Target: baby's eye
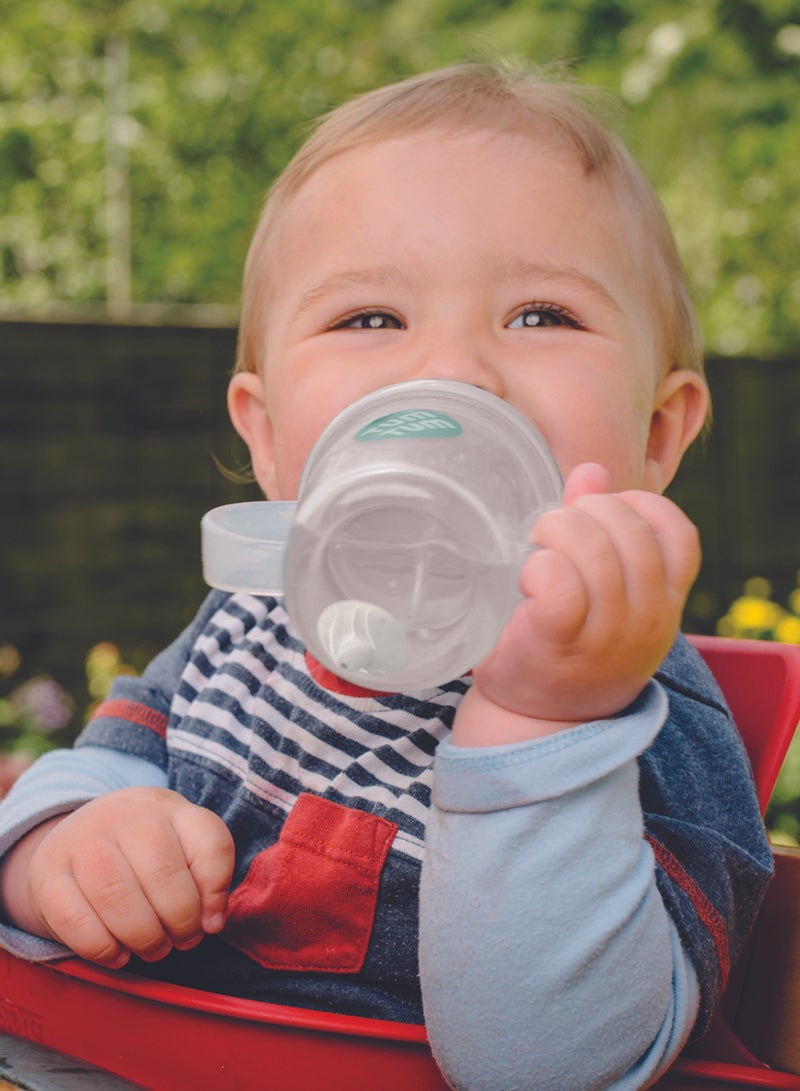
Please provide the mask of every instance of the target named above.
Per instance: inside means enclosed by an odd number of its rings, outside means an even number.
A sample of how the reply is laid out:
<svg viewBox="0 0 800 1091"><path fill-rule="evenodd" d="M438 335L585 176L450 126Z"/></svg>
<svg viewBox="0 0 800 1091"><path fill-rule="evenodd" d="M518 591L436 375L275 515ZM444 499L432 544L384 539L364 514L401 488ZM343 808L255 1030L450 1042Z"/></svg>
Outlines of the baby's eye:
<svg viewBox="0 0 800 1091"><path fill-rule="evenodd" d="M375 311L353 315L334 326L335 329L371 329L375 330L402 329L403 325L400 319L390 313Z"/></svg>
<svg viewBox="0 0 800 1091"><path fill-rule="evenodd" d="M509 329L541 328L565 326L571 328L581 328L578 320L565 309L556 305L550 304L546 305L531 305L520 312L509 322Z"/></svg>

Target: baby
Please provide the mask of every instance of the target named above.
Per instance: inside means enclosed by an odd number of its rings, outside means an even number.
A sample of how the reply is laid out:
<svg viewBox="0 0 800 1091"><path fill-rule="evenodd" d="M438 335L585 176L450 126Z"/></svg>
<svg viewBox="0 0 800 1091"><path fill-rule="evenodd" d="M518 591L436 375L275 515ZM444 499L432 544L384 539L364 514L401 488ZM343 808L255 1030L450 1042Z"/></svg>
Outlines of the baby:
<svg viewBox="0 0 800 1091"><path fill-rule="evenodd" d="M371 694L333 677L306 653L278 600L213 591L188 630L137 679L121 679L72 749L45 756L19 782L0 811L2 943L25 958L52 959L69 954L212 989L308 1007L426 1023L436 1061L454 1088L640 1088L666 1069L691 1034L705 1029L758 908L772 866L746 759L718 689L677 629L700 560L696 529L662 493L708 414L699 340L671 235L656 197L627 153L594 118L577 89L486 66L467 65L432 73L358 97L326 118L272 188L246 265L238 366L229 386L229 415L250 450L255 476L268 498L294 499L305 459L321 431L341 409L370 391L407 379L448 378L489 390L529 417L548 440L566 481L563 506L539 519L521 579L522 599L491 653L467 678L411 694Z"/></svg>

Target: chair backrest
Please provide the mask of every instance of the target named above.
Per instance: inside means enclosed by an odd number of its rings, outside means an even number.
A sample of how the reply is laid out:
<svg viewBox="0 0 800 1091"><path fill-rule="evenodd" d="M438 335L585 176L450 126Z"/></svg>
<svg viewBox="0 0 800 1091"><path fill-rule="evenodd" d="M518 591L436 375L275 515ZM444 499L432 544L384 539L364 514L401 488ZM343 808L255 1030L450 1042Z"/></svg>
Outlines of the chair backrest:
<svg viewBox="0 0 800 1091"><path fill-rule="evenodd" d="M723 692L744 741L753 769L762 815L766 809L787 751L800 719L800 646L767 641L747 640L708 636L690 636L690 640L705 660Z"/></svg>

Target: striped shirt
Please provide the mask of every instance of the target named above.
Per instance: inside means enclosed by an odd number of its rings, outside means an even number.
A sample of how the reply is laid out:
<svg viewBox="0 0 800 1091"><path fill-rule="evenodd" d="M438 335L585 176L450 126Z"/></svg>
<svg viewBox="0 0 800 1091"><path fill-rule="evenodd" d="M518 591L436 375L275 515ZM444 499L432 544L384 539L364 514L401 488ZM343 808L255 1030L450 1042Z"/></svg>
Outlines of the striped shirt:
<svg viewBox="0 0 800 1091"><path fill-rule="evenodd" d="M476 892L502 887L506 930L522 908L538 923L518 934L520 966L545 967L545 951L567 950L560 916L551 922L559 942L552 948L541 925L555 896L579 906L579 892L620 867L618 842L603 839L612 812L631 807L615 786L611 770L629 763L635 806L626 819L643 877L655 866L654 882L697 974L701 995L699 1026L705 1026L725 985L729 968L752 924L769 871L769 856L743 749L720 693L696 654L680 636L647 691L626 713L543 741L460 753L447 739L468 678L416 694L372 694L334 679L308 657L277 600L211 592L191 626L137 678L120 678L76 744L76 759L83 748L106 748L144 759L161 770L169 787L221 816L233 834L237 852L226 930L218 940L143 970L213 990L382 1018L422 1021L420 982L420 902L428 933L439 937L423 951L430 981L448 981L455 916L476 901ZM486 950L475 971L492 979L494 928L479 941L467 927L471 951ZM572 844L561 890L545 858L553 845ZM580 779L590 767L606 795L600 817L590 818L581 809L601 796ZM419 895L424 844L428 879ZM591 867L581 857L580 844L590 845ZM540 820L549 830L545 839L534 834Z"/></svg>
<svg viewBox="0 0 800 1091"><path fill-rule="evenodd" d="M303 646L292 632L284 607L275 601L236 595L224 603L195 643L172 703L167 739L169 751L218 774L227 774L244 796L288 814L302 791L387 818L399 827L392 849L421 862L426 818L430 804L433 758L438 743L449 734L455 710L468 685L462 679L412 698L407 695L342 692L335 695L323 689L312 676Z"/></svg>

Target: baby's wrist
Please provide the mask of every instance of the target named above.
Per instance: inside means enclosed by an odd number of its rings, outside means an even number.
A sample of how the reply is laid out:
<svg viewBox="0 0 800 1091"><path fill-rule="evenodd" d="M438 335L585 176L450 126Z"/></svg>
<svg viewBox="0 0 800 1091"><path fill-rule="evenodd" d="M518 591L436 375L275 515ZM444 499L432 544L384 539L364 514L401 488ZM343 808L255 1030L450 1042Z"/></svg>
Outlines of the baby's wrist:
<svg viewBox="0 0 800 1091"><path fill-rule="evenodd" d="M49 939L56 939L39 918L28 881L32 860L39 847L53 828L62 821L65 815L60 815L44 821L26 834L8 851L0 869L0 919L26 932Z"/></svg>
<svg viewBox="0 0 800 1091"><path fill-rule="evenodd" d="M466 747L481 747L505 745L545 737L576 726L581 720L557 720L525 715L503 707L485 696L477 686L473 685L462 700L454 721L451 740L454 745Z"/></svg>

